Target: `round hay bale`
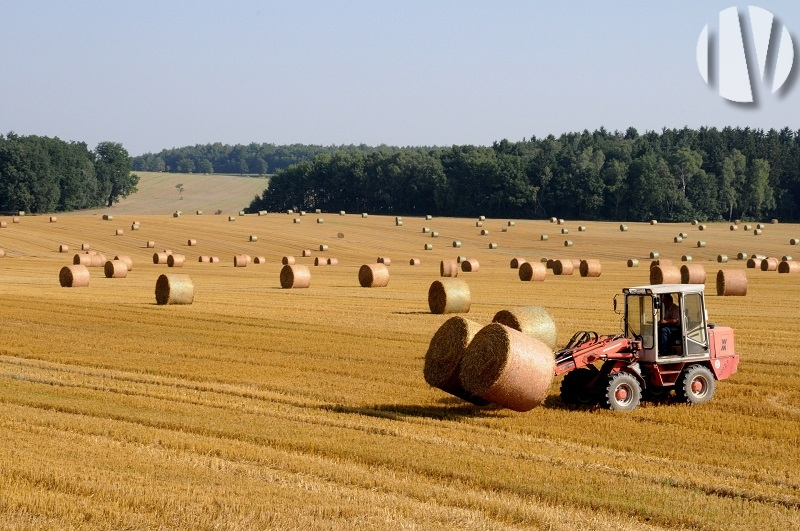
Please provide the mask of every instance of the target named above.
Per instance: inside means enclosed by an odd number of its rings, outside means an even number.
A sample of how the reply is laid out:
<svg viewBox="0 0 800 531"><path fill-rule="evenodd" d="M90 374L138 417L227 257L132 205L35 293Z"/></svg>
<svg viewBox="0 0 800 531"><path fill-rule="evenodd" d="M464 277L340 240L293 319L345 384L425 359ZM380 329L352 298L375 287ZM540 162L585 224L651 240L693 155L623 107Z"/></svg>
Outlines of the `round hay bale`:
<svg viewBox="0 0 800 531"><path fill-rule="evenodd" d="M565 240L564 242L564 246L566 247L570 247L573 246L573 242L569 240Z"/></svg>
<svg viewBox="0 0 800 531"><path fill-rule="evenodd" d="M795 238L791 238L793 239L790 239L790 245L799 245L800 243L800 239Z"/></svg>
<svg viewBox="0 0 800 531"><path fill-rule="evenodd" d="M679 233L679 236L684 239L688 237L688 233L682 232L683 233Z"/></svg>
<svg viewBox="0 0 800 531"><path fill-rule="evenodd" d="M346 215L346 211L342 210L338 212L340 216L344 216Z"/></svg>
<svg viewBox="0 0 800 531"><path fill-rule="evenodd" d="M182 212L176 211L173 213L173 217L176 218L180 217L181 213Z"/></svg>
<svg viewBox="0 0 800 531"><path fill-rule="evenodd" d="M319 251L324 252L328 251L328 245L322 244L319 247Z"/></svg>
<svg viewBox="0 0 800 531"><path fill-rule="evenodd" d="M213 263L220 263L220 258L216 256L211 256L210 258L210 262Z"/></svg>
<svg viewBox="0 0 800 531"><path fill-rule="evenodd" d="M554 259L544 259L543 257L542 261L543 260L545 264L547 269L551 269L552 270L556 260Z"/></svg>
<svg viewBox="0 0 800 531"><path fill-rule="evenodd" d="M398 221L402 221L403 218L400 216L396 216L395 219L396 223Z"/></svg>
<svg viewBox="0 0 800 531"><path fill-rule="evenodd" d="M555 217L550 217L550 222L553 223L557 223L558 219Z"/></svg>
<svg viewBox="0 0 800 531"><path fill-rule="evenodd" d="M389 271L385 264L379 263L375 263L373 264L365 264L360 267L358 274L359 285L366 288L379 287L386 287L389 282Z"/></svg>
<svg viewBox="0 0 800 531"><path fill-rule="evenodd" d="M131 226L131 230L134 231L135 231L140 229L140 225L135 223L134 222Z"/></svg>
<svg viewBox="0 0 800 531"><path fill-rule="evenodd" d="M681 257L681 261L686 262L692 261L692 256L688 255L684 255Z"/></svg>
<svg viewBox="0 0 800 531"><path fill-rule="evenodd" d="M236 218L233 216L229 216L228 219L229 222L235 221Z"/></svg>
<svg viewBox="0 0 800 531"><path fill-rule="evenodd" d="M624 224L621 224L619 227L619 228L621 232L625 232L628 231L628 226Z"/></svg>
<svg viewBox="0 0 800 531"><path fill-rule="evenodd" d="M572 260L568 259L560 259L554 261L552 269L554 274L559 276L566 275L572 275L574 270L574 266Z"/></svg>
<svg viewBox="0 0 800 531"><path fill-rule="evenodd" d="M654 225L658 224L658 221L654 219L652 220L650 220L650 225Z"/></svg>
<svg viewBox="0 0 800 531"><path fill-rule="evenodd" d="M258 240L258 239L257 235L252 234L250 235L249 236L249 241L252 242L257 242Z"/></svg>
<svg viewBox="0 0 800 531"><path fill-rule="evenodd" d="M202 210L196 210L196 215L201 215L203 214ZM259 214L260 215L262 215L260 211Z"/></svg>
<svg viewBox="0 0 800 531"><path fill-rule="evenodd" d="M757 236L762 234L762 230L761 229L757 229L753 231L754 235L756 235Z"/></svg>
<svg viewBox="0 0 800 531"><path fill-rule="evenodd" d="M527 306L523 307L515 307L497 312L493 318L492 322L498 323L533 337L541 341L551 349L555 349L557 340L557 332L556 325L551 314L545 307L539 306Z"/></svg>
<svg viewBox="0 0 800 531"><path fill-rule="evenodd" d="M477 272L480 267L478 260L474 259L469 259L461 262L461 270L464 272Z"/></svg>
<svg viewBox="0 0 800 531"><path fill-rule="evenodd" d="M112 220L113 220L113 216L107 215L109 214L104 214L102 217L102 219L107 221Z"/></svg>
<svg viewBox="0 0 800 531"><path fill-rule="evenodd" d="M302 250L301 255L303 257L309 257L313 254L312 253L310 249L305 249L307 250Z"/></svg>
<svg viewBox="0 0 800 531"><path fill-rule="evenodd" d="M119 260L110 260L105 262L104 268L105 278L126 278L128 271L127 265L123 262Z"/></svg>
<svg viewBox="0 0 800 531"><path fill-rule="evenodd" d="M765 225L760 223L759 222L756 226L756 229L761 230L765 228Z"/></svg>
<svg viewBox="0 0 800 531"><path fill-rule="evenodd" d="M599 260L595 259L589 259L585 260L581 260L579 268L581 278L582 277L595 278L601 276L601 264Z"/></svg>
<svg viewBox="0 0 800 531"><path fill-rule="evenodd" d="M737 259L739 260L743 260L748 258L749 257L749 253L740 252L739 254L738 252Z"/></svg>
<svg viewBox="0 0 800 531"><path fill-rule="evenodd" d="M499 244L492 242L494 243L489 243L488 248L491 249L497 249L498 245Z"/></svg>
<svg viewBox="0 0 800 531"><path fill-rule="evenodd" d="M311 278L311 274L308 267L304 265L291 265L287 264L282 267L280 274L280 284L283 289L300 288L307 288L310 286Z"/></svg>
<svg viewBox="0 0 800 531"><path fill-rule="evenodd" d="M91 265L92 260L91 255L85 254L75 254L73 258L73 265L80 265L86 267L92 266Z"/></svg>
<svg viewBox="0 0 800 531"><path fill-rule="evenodd" d="M158 277L155 288L156 301L158 305L181 305L192 304L194 297L194 286L192 281L188 275L182 274L163 274Z"/></svg>
<svg viewBox="0 0 800 531"><path fill-rule="evenodd" d="M282 258L282 265L294 265L295 263L295 258L292 256L285 256L283 257Z"/></svg>
<svg viewBox="0 0 800 531"><path fill-rule="evenodd" d="M702 248L706 246L706 242L704 241L698 241L697 243L697 247L700 248Z"/></svg>
<svg viewBox="0 0 800 531"><path fill-rule="evenodd" d="M701 231L705 231L707 227L705 224L700 224L698 227L699 230Z"/></svg>
<svg viewBox="0 0 800 531"><path fill-rule="evenodd" d="M293 218L293 222L294 224L298 224L302 222L301 221L299 218Z"/></svg>
<svg viewBox="0 0 800 531"><path fill-rule="evenodd" d="M746 270L719 270L716 279L717 296L745 296L747 292L747 279Z"/></svg>
<svg viewBox="0 0 800 531"><path fill-rule="evenodd" d="M561 218L560 217L557 221L558 226L559 225L563 225L565 222L565 220Z"/></svg>
<svg viewBox="0 0 800 531"><path fill-rule="evenodd" d="M49 218L49 222L52 223L58 222L57 221L57 217L55 216L50 216Z"/></svg>
<svg viewBox="0 0 800 531"><path fill-rule="evenodd" d="M344 233L339 232L338 234L337 232L337 238L341 239L345 237Z"/></svg>
<svg viewBox="0 0 800 531"><path fill-rule="evenodd" d="M432 220L432 215L429 214L425 216L425 219L428 220Z"/></svg>
<svg viewBox="0 0 800 531"><path fill-rule="evenodd" d="M91 247L90 244L86 243L82 243L84 244L81 244L81 250L84 251L89 251Z"/></svg>
<svg viewBox="0 0 800 531"><path fill-rule="evenodd" d="M258 257L254 257L253 262L254 264L258 265L262 265L266 264L266 258L262 256L256 256Z"/></svg>
<svg viewBox="0 0 800 531"><path fill-rule="evenodd" d="M656 251L651 251L649 257L650 255L650 259L659 259L660 257L660 253Z"/></svg>
<svg viewBox="0 0 800 531"><path fill-rule="evenodd" d="M778 273L786 274L793 273L800 273L800 262L794 261L788 260L790 261L782 261L778 266Z"/></svg>
<svg viewBox="0 0 800 531"><path fill-rule="evenodd" d="M475 322L459 316L453 316L441 325L432 338L425 356L425 360L423 372L425 381L430 385L458 397L479 405L486 405L488 402L467 392L462 386L460 380L460 367L468 345L476 333L481 329L481 325Z"/></svg>
<svg viewBox="0 0 800 531"><path fill-rule="evenodd" d="M61 244L60 246L59 244L59 252L61 253L65 253L69 252L69 246L65 244Z"/></svg>
<svg viewBox="0 0 800 531"><path fill-rule="evenodd" d="M704 266L700 264L687 264L682 266L680 270L681 276L681 284L705 284L706 278L706 272Z"/></svg>
<svg viewBox="0 0 800 531"><path fill-rule="evenodd" d="M489 235L489 231L485 229L482 229L480 233L481 236L484 236Z"/></svg>
<svg viewBox="0 0 800 531"><path fill-rule="evenodd" d="M361 216L362 218L366 218L368 217L368 213L362 213Z"/></svg>
<svg viewBox="0 0 800 531"><path fill-rule="evenodd" d="M681 271L677 266L669 265L658 265L650 268L650 284L679 284L681 281Z"/></svg>
<svg viewBox="0 0 800 531"><path fill-rule="evenodd" d="M155 241L147 241L146 244L146 248L155 248Z"/></svg>
<svg viewBox="0 0 800 531"><path fill-rule="evenodd" d="M328 263L327 258L319 257L319 256L315 258L314 263L315 266L324 266L328 265Z"/></svg>
<svg viewBox="0 0 800 531"><path fill-rule="evenodd" d="M694 226L698 225L698 220L692 220L691 225Z"/></svg>
<svg viewBox="0 0 800 531"><path fill-rule="evenodd" d="M198 262L201 263L209 263L211 262L211 258L210 256L202 255L198 257Z"/></svg>
<svg viewBox="0 0 800 531"><path fill-rule="evenodd" d="M116 255L113 260L116 260L121 261L126 264L126 267L128 271L132 270L133 263L132 259L128 256L122 255Z"/></svg>
<svg viewBox="0 0 800 531"><path fill-rule="evenodd" d="M13 216L12 219L12 224L16 224L20 223L20 217L18 216Z"/></svg>
<svg viewBox="0 0 800 531"><path fill-rule="evenodd" d="M153 254L153 263L159 265L168 263L167 262L167 260L169 255L167 253L161 252L157 252Z"/></svg>
<svg viewBox="0 0 800 531"><path fill-rule="evenodd" d="M456 240L452 242L452 246L455 248L460 248L462 244L460 241Z"/></svg>
<svg viewBox="0 0 800 531"><path fill-rule="evenodd" d="M7 228L7 222L5 221L0 221L0 228Z"/></svg>
<svg viewBox="0 0 800 531"><path fill-rule="evenodd" d="M629 259L627 262L627 267L631 268L634 267L638 267L639 263L638 259Z"/></svg>
<svg viewBox="0 0 800 531"><path fill-rule="evenodd" d="M486 400L519 412L527 411L539 405L547 395L547 391L554 377L555 363L552 350L540 340L498 323L491 323L476 333L469 345L462 361L460 377L462 386L469 392Z"/></svg>
<svg viewBox="0 0 800 531"><path fill-rule="evenodd" d="M403 226L403 221L397 221L395 222L396 226Z"/></svg>
<svg viewBox="0 0 800 531"><path fill-rule="evenodd" d="M518 274L521 281L544 281L546 277L546 265L543 263L539 263L523 262L518 269Z"/></svg>
<svg viewBox="0 0 800 531"><path fill-rule="evenodd" d="M433 238L437 238L439 237L439 233L437 231L433 231L431 234L432 239Z"/></svg>
<svg viewBox="0 0 800 531"><path fill-rule="evenodd" d="M294 214L294 210L292 209L287 209L286 213L288 214L286 215L290 215Z"/></svg>
<svg viewBox="0 0 800 531"><path fill-rule="evenodd" d="M433 245L431 244L424 244L424 250L428 251L429 250L433 250Z"/></svg>
<svg viewBox="0 0 800 531"><path fill-rule="evenodd" d="M751 258L746 262L746 267L752 269L759 267L761 263L761 259Z"/></svg>
<svg viewBox="0 0 800 531"><path fill-rule="evenodd" d="M321 214L322 212L322 210L320 209L315 209L315 214Z"/></svg>
<svg viewBox="0 0 800 531"><path fill-rule="evenodd" d="M510 268L513 269L517 269L519 268L521 264L525 263L527 261L523 258L522 258L516 257L518 258L513 258L510 262Z"/></svg>
<svg viewBox="0 0 800 531"><path fill-rule="evenodd" d="M197 244L197 240L195 239L191 239L187 240L187 245L190 246L196 246Z"/></svg>
<svg viewBox="0 0 800 531"><path fill-rule="evenodd" d="M483 223L482 221L478 221L475 223L476 227L483 227Z"/></svg>
<svg viewBox="0 0 800 531"><path fill-rule="evenodd" d="M682 243L683 239L681 236L675 236L673 240L674 243Z"/></svg>
<svg viewBox="0 0 800 531"><path fill-rule="evenodd" d="M101 253L93 253L95 254L90 254L91 260L89 267L103 267L106 261L105 255Z"/></svg>
<svg viewBox="0 0 800 531"><path fill-rule="evenodd" d="M770 258L763 259L760 264L761 271L777 271L779 264L780 263L778 259L773 257L768 257Z"/></svg>
<svg viewBox="0 0 800 531"><path fill-rule="evenodd" d="M734 224L731 224L729 228L730 231L737 231L738 229L738 225Z"/></svg>
<svg viewBox="0 0 800 531"><path fill-rule="evenodd" d="M249 255L243 254L238 255L234 255L233 262L234 260L234 267L245 267L249 264L250 259Z"/></svg>
<svg viewBox="0 0 800 531"><path fill-rule="evenodd" d="M480 216L479 217L479 221L485 221L486 217L482 215Z"/></svg>
<svg viewBox="0 0 800 531"><path fill-rule="evenodd" d="M541 234L540 236L540 240L543 241L547 241L548 239L548 235L546 234Z"/></svg>
<svg viewBox="0 0 800 531"><path fill-rule="evenodd" d="M579 226L578 227L578 231L581 232L585 232L586 230L586 226L581 226L583 225Z"/></svg>
<svg viewBox="0 0 800 531"><path fill-rule="evenodd" d="M306 215L306 211L302 210L298 212L301 217Z"/></svg>
<svg viewBox="0 0 800 531"><path fill-rule="evenodd" d="M336 258L328 258L327 261L327 265L332 266L338 265L338 259Z"/></svg>
<svg viewBox="0 0 800 531"><path fill-rule="evenodd" d="M471 297L468 284L464 280L453 278L447 278L434 281L429 288L428 297L429 306L431 313L436 314L459 313L468 313L471 305Z"/></svg>
<svg viewBox="0 0 800 531"><path fill-rule="evenodd" d="M792 256L788 255L784 255L781 259L782 262L793 261L793 260Z"/></svg>
<svg viewBox="0 0 800 531"><path fill-rule="evenodd" d="M779 220L775 218L773 218L772 220L771 218L771 223L774 224L778 224L779 222Z"/></svg>
<svg viewBox="0 0 800 531"><path fill-rule="evenodd" d="M179 254L170 254L167 258L167 263L168 267L172 268L177 267L182 267L185 261L185 255Z"/></svg>
<svg viewBox="0 0 800 531"><path fill-rule="evenodd" d="M748 224L746 224L743 226L744 230L748 231L752 229L752 225Z"/></svg>
<svg viewBox="0 0 800 531"><path fill-rule="evenodd" d="M423 227L422 229L422 233L426 233L424 234L430 233L431 229L428 227Z"/></svg>
<svg viewBox="0 0 800 531"><path fill-rule="evenodd" d="M721 254L717 256L717 262L720 263L727 263L728 261L728 259L727 255L725 255Z"/></svg>
<svg viewBox="0 0 800 531"><path fill-rule="evenodd" d="M377 263L382 264L386 265L384 266L389 266L391 263L391 259L388 257L380 257L377 259Z"/></svg>
<svg viewBox="0 0 800 531"><path fill-rule="evenodd" d="M409 265L413 266L417 266L420 265L421 261L419 259L413 258L409 260Z"/></svg>
<svg viewBox="0 0 800 531"><path fill-rule="evenodd" d="M562 228L561 230L561 234L564 235L570 234L569 233L569 229L566 228Z"/></svg>
<svg viewBox="0 0 800 531"><path fill-rule="evenodd" d="M508 221L507 224L508 227L512 227L515 226L515 221Z"/></svg>
<svg viewBox="0 0 800 531"><path fill-rule="evenodd" d="M756 254L758 253L750 255L752 256L750 257L753 258L757 260L762 260L766 258L767 258L767 256L762 254Z"/></svg>
<svg viewBox="0 0 800 531"><path fill-rule="evenodd" d="M458 275L459 267L459 262L456 260L447 259L440 262L440 277L455 277Z"/></svg>
<svg viewBox="0 0 800 531"><path fill-rule="evenodd" d="M59 280L61 287L86 287L89 285L90 275L88 268L83 265L62 266L59 275Z"/></svg>

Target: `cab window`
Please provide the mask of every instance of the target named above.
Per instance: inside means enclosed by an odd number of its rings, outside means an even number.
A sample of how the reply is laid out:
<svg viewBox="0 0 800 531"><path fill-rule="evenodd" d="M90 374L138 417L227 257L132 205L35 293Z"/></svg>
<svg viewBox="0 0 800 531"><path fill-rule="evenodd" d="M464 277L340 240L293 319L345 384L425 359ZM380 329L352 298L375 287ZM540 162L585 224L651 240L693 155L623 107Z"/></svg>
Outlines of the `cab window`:
<svg viewBox="0 0 800 531"><path fill-rule="evenodd" d="M704 321L704 311L702 298L700 294L696 293L684 294L683 314L683 318L685 322L686 337L696 342L703 344L707 344L707 331Z"/></svg>

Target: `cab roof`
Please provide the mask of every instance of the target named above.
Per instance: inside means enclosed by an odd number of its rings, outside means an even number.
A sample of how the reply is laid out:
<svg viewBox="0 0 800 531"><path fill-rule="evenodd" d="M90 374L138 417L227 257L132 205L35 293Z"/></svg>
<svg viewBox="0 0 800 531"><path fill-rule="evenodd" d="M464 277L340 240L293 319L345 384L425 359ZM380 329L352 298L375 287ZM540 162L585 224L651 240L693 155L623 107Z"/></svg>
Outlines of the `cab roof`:
<svg viewBox="0 0 800 531"><path fill-rule="evenodd" d="M628 294L652 294L681 293L700 293L704 292L705 284L659 284L657 285L646 285L633 287L623 288L623 293Z"/></svg>

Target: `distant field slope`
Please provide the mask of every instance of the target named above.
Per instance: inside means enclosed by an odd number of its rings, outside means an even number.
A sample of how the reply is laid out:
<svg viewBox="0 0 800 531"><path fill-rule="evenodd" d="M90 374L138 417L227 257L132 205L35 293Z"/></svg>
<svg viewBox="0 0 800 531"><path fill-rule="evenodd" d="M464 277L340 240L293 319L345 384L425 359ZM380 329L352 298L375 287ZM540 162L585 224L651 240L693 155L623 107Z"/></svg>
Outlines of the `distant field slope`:
<svg viewBox="0 0 800 531"><path fill-rule="evenodd" d="M179 174L156 172L136 172L140 178L137 192L115 204L112 208L102 210L114 214L136 214L141 215L168 214L178 210L188 213L199 210L211 214L220 209L224 214L235 213L249 205L255 195L260 195L268 185L268 179L211 174ZM184 191L180 200L181 195L175 186L183 183Z"/></svg>

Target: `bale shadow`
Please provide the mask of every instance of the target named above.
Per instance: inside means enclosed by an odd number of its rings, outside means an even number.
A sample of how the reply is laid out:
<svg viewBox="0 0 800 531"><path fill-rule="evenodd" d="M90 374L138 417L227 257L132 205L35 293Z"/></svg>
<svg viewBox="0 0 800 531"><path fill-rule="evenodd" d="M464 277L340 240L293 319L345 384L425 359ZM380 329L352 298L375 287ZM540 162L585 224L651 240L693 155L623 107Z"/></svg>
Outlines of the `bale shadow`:
<svg viewBox="0 0 800 531"><path fill-rule="evenodd" d="M391 313L398 315L434 315L429 311L396 311Z"/></svg>
<svg viewBox="0 0 800 531"><path fill-rule="evenodd" d="M332 412L354 414L392 420L402 420L408 417L421 418L428 418L436 420L456 420L466 417L476 417L493 416L493 413L503 408L493 404L485 406L478 406L468 403L456 398L451 399L447 398L439 401L443 404L439 406L408 404L377 404L369 406L348 406L340 404L319 406L321 409Z"/></svg>

